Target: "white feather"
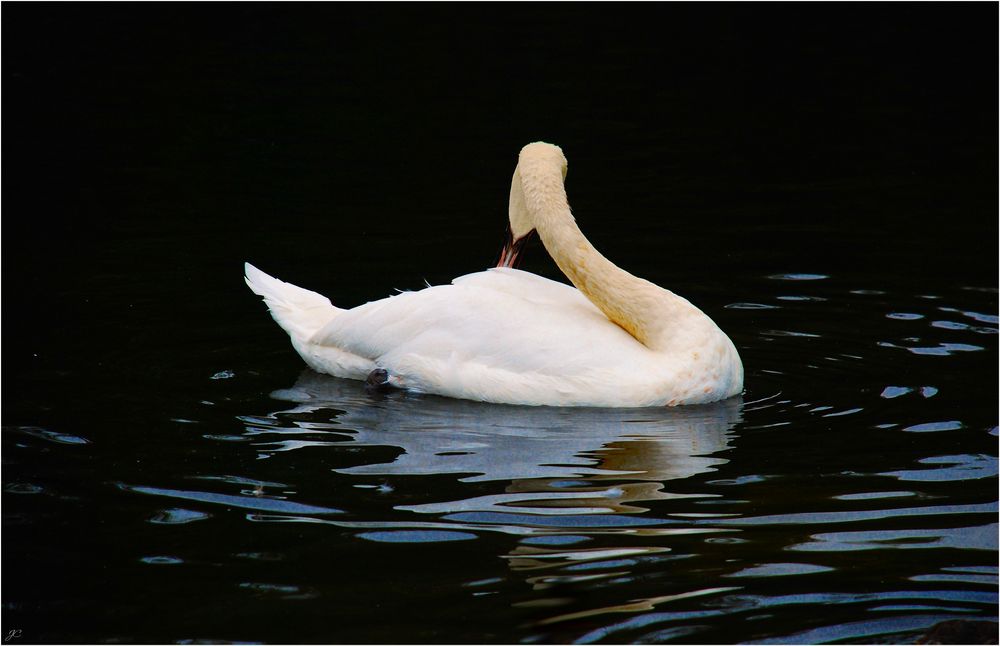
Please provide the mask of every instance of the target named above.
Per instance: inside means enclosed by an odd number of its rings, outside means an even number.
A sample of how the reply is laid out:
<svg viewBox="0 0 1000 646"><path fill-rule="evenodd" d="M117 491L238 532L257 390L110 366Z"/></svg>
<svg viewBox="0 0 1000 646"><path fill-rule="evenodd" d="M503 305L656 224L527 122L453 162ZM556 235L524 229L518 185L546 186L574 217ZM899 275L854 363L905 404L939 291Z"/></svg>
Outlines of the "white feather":
<svg viewBox="0 0 1000 646"><path fill-rule="evenodd" d="M309 343L309 339L323 326L345 311L332 305L329 299L321 295L275 278L258 269L249 263L245 263L245 281L253 292L263 297L273 318L290 336L293 346L311 368L321 372L361 380L376 367L372 360L351 353L334 346L322 346Z"/></svg>

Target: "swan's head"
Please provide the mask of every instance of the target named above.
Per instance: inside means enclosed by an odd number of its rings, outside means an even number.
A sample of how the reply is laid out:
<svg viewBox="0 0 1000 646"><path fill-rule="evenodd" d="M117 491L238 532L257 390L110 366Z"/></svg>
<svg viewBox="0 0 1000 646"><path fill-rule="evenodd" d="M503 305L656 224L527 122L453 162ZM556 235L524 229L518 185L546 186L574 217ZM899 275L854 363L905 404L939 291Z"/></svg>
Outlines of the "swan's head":
<svg viewBox="0 0 1000 646"><path fill-rule="evenodd" d="M501 253L498 267L515 267L524 246L536 228L535 217L525 200L525 183L547 194L554 190L561 191L568 169L568 163L561 149L557 146L542 142L536 142L527 145L521 150L518 163L512 179L509 203L509 224L506 243ZM536 200L540 197L545 200L545 196L533 195Z"/></svg>

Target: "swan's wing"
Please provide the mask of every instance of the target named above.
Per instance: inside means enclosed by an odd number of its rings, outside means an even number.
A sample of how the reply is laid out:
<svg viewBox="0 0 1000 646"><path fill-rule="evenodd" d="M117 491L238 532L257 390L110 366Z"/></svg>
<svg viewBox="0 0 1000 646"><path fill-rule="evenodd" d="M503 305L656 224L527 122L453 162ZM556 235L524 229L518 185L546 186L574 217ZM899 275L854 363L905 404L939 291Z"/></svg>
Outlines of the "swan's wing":
<svg viewBox="0 0 1000 646"><path fill-rule="evenodd" d="M454 285L491 289L501 293L516 296L533 303L570 307L582 307L599 313L596 307L578 290L574 287L527 272L515 269L499 267L459 277L452 281Z"/></svg>
<svg viewBox="0 0 1000 646"><path fill-rule="evenodd" d="M612 322L574 288L522 271L506 269L482 272L461 277L450 285L436 286L413 292L406 292L345 311L319 330L309 341L314 344L333 346L371 359L383 366L426 363L457 369L472 366L513 372L561 375L586 372L596 366L623 365L630 361L638 361L646 355L645 348Z"/></svg>

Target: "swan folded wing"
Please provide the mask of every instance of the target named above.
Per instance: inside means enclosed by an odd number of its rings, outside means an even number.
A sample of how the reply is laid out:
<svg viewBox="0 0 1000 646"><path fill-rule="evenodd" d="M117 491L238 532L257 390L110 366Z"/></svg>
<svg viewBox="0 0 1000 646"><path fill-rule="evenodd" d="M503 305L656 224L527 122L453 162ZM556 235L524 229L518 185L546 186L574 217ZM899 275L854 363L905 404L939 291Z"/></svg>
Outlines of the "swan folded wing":
<svg viewBox="0 0 1000 646"><path fill-rule="evenodd" d="M578 307L598 314L602 317L607 318L575 287L517 269L500 267L459 277L452 281L454 285L483 288L518 297L528 302L573 308Z"/></svg>
<svg viewBox="0 0 1000 646"><path fill-rule="evenodd" d="M639 371L648 360L648 352L571 287L516 270L489 271L458 278L455 283L397 295L343 312L311 337L310 344L335 347L371 359L389 371L408 376L415 387L440 393L443 382L525 382L542 378L566 382L612 371Z"/></svg>

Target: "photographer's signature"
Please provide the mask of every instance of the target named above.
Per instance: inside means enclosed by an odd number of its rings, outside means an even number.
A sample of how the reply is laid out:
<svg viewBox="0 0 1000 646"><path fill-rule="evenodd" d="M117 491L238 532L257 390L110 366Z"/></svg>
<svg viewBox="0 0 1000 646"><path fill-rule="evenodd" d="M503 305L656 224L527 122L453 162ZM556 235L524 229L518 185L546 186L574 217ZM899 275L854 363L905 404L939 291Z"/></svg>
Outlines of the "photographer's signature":
<svg viewBox="0 0 1000 646"><path fill-rule="evenodd" d="M7 643L20 638L22 635L22 629L13 629L8 631L4 636L3 642Z"/></svg>

